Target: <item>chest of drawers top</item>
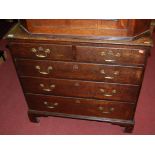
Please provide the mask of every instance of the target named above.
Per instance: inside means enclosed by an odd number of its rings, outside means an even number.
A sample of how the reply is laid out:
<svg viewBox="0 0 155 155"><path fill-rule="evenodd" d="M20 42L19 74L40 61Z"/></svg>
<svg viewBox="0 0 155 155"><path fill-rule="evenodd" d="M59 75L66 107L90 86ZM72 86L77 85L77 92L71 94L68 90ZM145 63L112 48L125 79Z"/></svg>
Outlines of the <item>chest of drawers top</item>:
<svg viewBox="0 0 155 155"><path fill-rule="evenodd" d="M110 46L115 45L120 45L139 46L143 46L148 47L153 46L153 43L151 37L150 39L150 34L148 33L139 38L132 41L122 40L104 40L99 37L97 39L83 38L78 38L76 35L70 36L69 37L64 35L65 36L53 35L41 35L37 34L37 35L30 34L23 29L21 28L19 24L16 24L5 36L4 38L11 41L26 42L37 42L41 41L43 43L56 43L67 44L65 43L72 44L77 44L77 43L82 45L86 45L90 43L93 43L94 46L99 46L103 44L106 44Z"/></svg>

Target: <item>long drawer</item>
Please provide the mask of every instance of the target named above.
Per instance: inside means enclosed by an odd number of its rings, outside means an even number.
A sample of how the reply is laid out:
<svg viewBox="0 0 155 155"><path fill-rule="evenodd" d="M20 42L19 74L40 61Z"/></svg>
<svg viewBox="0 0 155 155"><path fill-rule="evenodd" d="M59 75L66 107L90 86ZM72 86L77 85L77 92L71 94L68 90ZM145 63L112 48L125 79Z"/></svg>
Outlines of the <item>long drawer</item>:
<svg viewBox="0 0 155 155"><path fill-rule="evenodd" d="M41 60L16 60L16 65L20 76L28 76L43 77L52 78L50 77L59 78L75 79L88 80L100 81L118 83L136 84L140 84L143 71L143 68L139 67L129 67L113 65L104 65L96 64L84 63L68 62Z"/></svg>
<svg viewBox="0 0 155 155"><path fill-rule="evenodd" d="M81 97L88 98L107 99L121 101L135 102L138 98L139 86L133 85L112 84L108 83L98 82L94 82L75 80L70 80L58 79L50 78L52 79L45 78L41 78L23 77L25 78L21 78L21 80L24 90L25 93L29 93L48 94L64 96Z"/></svg>
<svg viewBox="0 0 155 155"><path fill-rule="evenodd" d="M65 97L55 96L39 95L25 94L26 98L29 108L29 109L42 111L53 112L78 115L91 116L102 117L109 118L122 119L129 120L127 119L132 119L134 110L134 104L125 103L121 102L107 101L102 100L86 99L77 98Z"/></svg>
<svg viewBox="0 0 155 155"><path fill-rule="evenodd" d="M42 59L60 60L68 60L66 61L72 60L74 59L74 55L75 55L72 50L72 45L66 45L48 44L44 44L38 43L40 44L34 43L26 43L21 44L13 43L10 47L12 54L13 52L14 57L21 58L25 58Z"/></svg>
<svg viewBox="0 0 155 155"><path fill-rule="evenodd" d="M146 56L147 52L144 50L139 49L135 49L115 48L102 47L84 46L77 46L76 49L76 57L77 61L90 62L102 63L113 64L118 64L135 65L144 65L145 63Z"/></svg>

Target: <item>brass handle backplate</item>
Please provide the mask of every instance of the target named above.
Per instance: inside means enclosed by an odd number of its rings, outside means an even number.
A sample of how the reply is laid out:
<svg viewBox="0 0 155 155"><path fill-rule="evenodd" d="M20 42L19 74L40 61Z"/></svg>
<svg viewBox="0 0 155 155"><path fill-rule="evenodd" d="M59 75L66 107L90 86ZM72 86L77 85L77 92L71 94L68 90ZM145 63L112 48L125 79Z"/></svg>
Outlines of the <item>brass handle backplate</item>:
<svg viewBox="0 0 155 155"><path fill-rule="evenodd" d="M110 50L108 51L102 51L100 55L104 57L105 56L119 57L122 55L118 52L117 53ZM106 59L103 61L108 62L115 62L117 60L111 59Z"/></svg>
<svg viewBox="0 0 155 155"><path fill-rule="evenodd" d="M114 79L114 75L115 76L119 75L119 71L115 71L111 74L114 74L112 76L108 75L107 76L104 69L103 68L100 72L100 73L105 75L104 78L107 79Z"/></svg>
<svg viewBox="0 0 155 155"><path fill-rule="evenodd" d="M104 110L106 109L102 106L99 106L98 108L103 114L107 114L112 113L115 109L112 107L108 109L110 110Z"/></svg>
<svg viewBox="0 0 155 155"><path fill-rule="evenodd" d="M45 71L41 71L41 70L40 66L35 66L35 67L38 71L40 74L46 75L50 73L50 72L53 68L54 67L50 66L47 68L47 72Z"/></svg>
<svg viewBox="0 0 155 155"><path fill-rule="evenodd" d="M122 55L118 52L116 53L110 50L108 51L103 51L101 52L101 56L106 56L107 55L111 56L120 57Z"/></svg>
<svg viewBox="0 0 155 155"><path fill-rule="evenodd" d="M48 92L52 91L55 87L55 85L54 84L50 85L50 88L45 88L45 85L41 83L40 86L40 87L44 89L41 90Z"/></svg>
<svg viewBox="0 0 155 155"><path fill-rule="evenodd" d="M44 58L48 56L48 53L49 55L51 51L49 50L51 49L45 49L44 51L43 47L38 47L38 49L34 48L31 49L32 52L35 53L36 56L40 58Z"/></svg>
<svg viewBox="0 0 155 155"><path fill-rule="evenodd" d="M110 94L106 93L104 89L100 89L100 93L101 91L105 97L110 97L114 95L115 93L116 95L116 90L115 89L113 90L112 91Z"/></svg>
<svg viewBox="0 0 155 155"><path fill-rule="evenodd" d="M60 104L56 103L58 102L52 103L45 101L44 100L44 105L48 106L46 107L52 109L53 109Z"/></svg>

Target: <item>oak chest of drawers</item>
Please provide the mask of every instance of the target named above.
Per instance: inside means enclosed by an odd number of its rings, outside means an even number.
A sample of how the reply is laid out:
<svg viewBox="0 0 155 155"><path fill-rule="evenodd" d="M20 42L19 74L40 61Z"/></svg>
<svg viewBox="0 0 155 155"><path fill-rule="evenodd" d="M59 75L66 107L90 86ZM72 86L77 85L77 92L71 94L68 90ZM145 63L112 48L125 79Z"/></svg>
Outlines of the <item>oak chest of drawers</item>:
<svg viewBox="0 0 155 155"><path fill-rule="evenodd" d="M26 32L17 25L5 36L8 40L8 46L11 52L15 65L23 90L29 108L28 113L29 119L33 122L38 122L38 118L42 116L57 116L75 118L92 120L108 122L122 126L124 126L126 132L131 132L134 126L134 116L142 82L147 58L150 50L151 42L150 37L145 36L133 41L109 41L97 39L84 39L55 36L33 35Z"/></svg>

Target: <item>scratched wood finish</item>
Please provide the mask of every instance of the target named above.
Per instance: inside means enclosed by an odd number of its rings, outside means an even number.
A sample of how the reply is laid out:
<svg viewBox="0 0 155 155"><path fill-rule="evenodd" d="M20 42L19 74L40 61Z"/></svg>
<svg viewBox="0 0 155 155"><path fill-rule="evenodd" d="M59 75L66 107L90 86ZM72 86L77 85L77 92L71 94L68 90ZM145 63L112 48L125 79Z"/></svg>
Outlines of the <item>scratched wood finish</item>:
<svg viewBox="0 0 155 155"><path fill-rule="evenodd" d="M29 108L29 109L34 110L42 111L55 112L61 113L72 114L88 116L93 116L109 118L121 119L130 120L133 116L134 106L132 103L128 103L112 101L97 100L91 99L73 98L69 97L53 96L41 95L25 94L26 98Z"/></svg>

